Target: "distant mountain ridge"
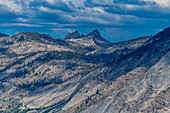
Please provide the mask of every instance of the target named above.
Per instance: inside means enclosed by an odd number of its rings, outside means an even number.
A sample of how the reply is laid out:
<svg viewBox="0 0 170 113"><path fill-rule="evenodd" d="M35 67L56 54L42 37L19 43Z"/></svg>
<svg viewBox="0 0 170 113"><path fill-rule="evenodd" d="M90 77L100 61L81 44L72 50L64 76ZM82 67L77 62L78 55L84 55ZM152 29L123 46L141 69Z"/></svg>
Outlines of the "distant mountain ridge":
<svg viewBox="0 0 170 113"><path fill-rule="evenodd" d="M0 32L0 39L2 37L6 37L10 35L5 34Z"/></svg>

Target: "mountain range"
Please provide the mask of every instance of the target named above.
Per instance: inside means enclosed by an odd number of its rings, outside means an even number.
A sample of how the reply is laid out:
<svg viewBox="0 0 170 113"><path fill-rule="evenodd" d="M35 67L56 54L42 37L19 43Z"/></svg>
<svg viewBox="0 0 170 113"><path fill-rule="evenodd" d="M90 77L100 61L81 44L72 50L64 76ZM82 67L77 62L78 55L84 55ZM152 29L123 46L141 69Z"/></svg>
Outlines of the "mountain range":
<svg viewBox="0 0 170 113"><path fill-rule="evenodd" d="M94 30L90 33L87 35L81 34L80 36L80 34L77 29L76 31L72 33L68 33L65 37L64 40L79 43L77 44L88 46L103 47L107 46L111 44L112 43L108 41L101 37L100 32L96 29Z"/></svg>
<svg viewBox="0 0 170 113"><path fill-rule="evenodd" d="M0 33L0 112L9 113L53 113L57 112L62 113L169 113L170 99L169 101L170 93L170 28L167 28L153 36L146 36L122 42L110 42L103 38L97 28L87 35L81 34L77 30L74 32L66 34L65 38L63 39L56 38L46 34L26 32L16 34L11 36Z"/></svg>

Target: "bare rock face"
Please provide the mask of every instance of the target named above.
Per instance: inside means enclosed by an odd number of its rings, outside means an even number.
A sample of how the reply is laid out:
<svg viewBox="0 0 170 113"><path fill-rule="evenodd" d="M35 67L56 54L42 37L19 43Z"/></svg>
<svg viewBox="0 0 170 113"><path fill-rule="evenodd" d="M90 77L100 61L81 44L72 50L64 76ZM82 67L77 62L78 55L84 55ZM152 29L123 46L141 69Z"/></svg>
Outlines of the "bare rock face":
<svg viewBox="0 0 170 113"><path fill-rule="evenodd" d="M96 45L101 46L99 47L104 47L110 45L108 44L112 44L110 42L105 39L101 37L100 32L96 29L94 30L89 34L88 33L87 37L91 37Z"/></svg>
<svg viewBox="0 0 170 113"><path fill-rule="evenodd" d="M170 83L170 28L168 28L154 36L147 36L123 42L115 43L111 43L101 37L101 35L97 29L86 35L80 35L78 31L68 34L65 40L55 38L45 34L33 33L19 33L12 36L2 37L0 39L0 112L12 112L16 113L31 112L37 113L46 112L53 113L51 112L68 113L169 113L170 99L169 101L170 93L169 89Z"/></svg>
<svg viewBox="0 0 170 113"><path fill-rule="evenodd" d="M96 112L104 113L109 112L107 113L118 112L124 113L149 112L154 113L159 112L164 113L169 112L169 106L170 102L169 98L170 94L169 92L170 74L169 70L170 68L170 59L169 61L170 56L170 52L169 52L161 58L158 62L147 71L144 74L143 72L138 70L144 70L141 68L137 69L130 72L125 75L127 76L122 76L119 78L119 82L122 82L122 86L116 86L121 88L119 90L115 89L114 89L112 93L104 98L98 103L91 106L82 111L82 113L85 113L93 111ZM110 86L114 88L117 83L116 84L117 80Z"/></svg>
<svg viewBox="0 0 170 113"><path fill-rule="evenodd" d="M71 39L76 39L81 37L77 29L75 32L69 33L65 36L64 40Z"/></svg>

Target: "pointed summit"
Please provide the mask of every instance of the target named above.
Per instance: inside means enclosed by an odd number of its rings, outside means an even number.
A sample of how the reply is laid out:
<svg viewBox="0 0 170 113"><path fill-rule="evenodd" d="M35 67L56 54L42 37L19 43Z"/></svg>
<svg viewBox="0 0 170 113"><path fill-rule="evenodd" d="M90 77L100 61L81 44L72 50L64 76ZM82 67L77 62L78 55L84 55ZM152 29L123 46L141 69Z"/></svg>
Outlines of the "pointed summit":
<svg viewBox="0 0 170 113"><path fill-rule="evenodd" d="M74 31L76 32L72 32L75 34L79 34L80 35L78 30Z"/></svg>
<svg viewBox="0 0 170 113"><path fill-rule="evenodd" d="M87 36L92 38L95 44L101 47L102 47L106 46L110 44L110 42L105 39L101 36L99 31L96 29L94 30L89 34Z"/></svg>
<svg viewBox="0 0 170 113"><path fill-rule="evenodd" d="M81 36L81 38L85 37L86 35L82 33Z"/></svg>
<svg viewBox="0 0 170 113"><path fill-rule="evenodd" d="M99 36L100 36L100 32L96 29L92 31L93 34Z"/></svg>
<svg viewBox="0 0 170 113"><path fill-rule="evenodd" d="M79 32L78 31L77 29L75 32L70 33L66 34L65 38L64 39L64 40L71 39L76 39L81 37Z"/></svg>
<svg viewBox="0 0 170 113"><path fill-rule="evenodd" d="M101 37L100 34L100 32L96 29L95 28L92 32L87 35L87 36L100 37Z"/></svg>

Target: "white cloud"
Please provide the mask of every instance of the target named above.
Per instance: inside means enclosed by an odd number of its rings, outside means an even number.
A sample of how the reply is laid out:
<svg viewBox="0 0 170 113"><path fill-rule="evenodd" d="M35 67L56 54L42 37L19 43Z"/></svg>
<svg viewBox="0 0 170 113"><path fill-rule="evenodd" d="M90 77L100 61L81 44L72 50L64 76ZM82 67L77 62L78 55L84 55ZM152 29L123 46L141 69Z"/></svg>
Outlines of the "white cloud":
<svg viewBox="0 0 170 113"><path fill-rule="evenodd" d="M23 22L28 22L28 20L23 18L17 18L16 21Z"/></svg>
<svg viewBox="0 0 170 113"><path fill-rule="evenodd" d="M130 10L144 9L148 8L148 5L140 5L126 4L120 4L120 7L126 8Z"/></svg>
<svg viewBox="0 0 170 113"><path fill-rule="evenodd" d="M30 9L29 7L30 3L34 1L35 0L0 0L0 4L6 6L8 11L18 13L28 12Z"/></svg>
<svg viewBox="0 0 170 113"><path fill-rule="evenodd" d="M87 0L60 0L63 2L67 4L67 5L71 2L77 7L84 6L84 2ZM59 2L59 0L44 0L47 2L51 4L54 4Z"/></svg>
<svg viewBox="0 0 170 113"><path fill-rule="evenodd" d="M92 2L96 4L107 5L113 5L114 1L115 0L92 0Z"/></svg>
<svg viewBox="0 0 170 113"><path fill-rule="evenodd" d="M19 23L9 23L11 24L7 23L2 23L4 24L0 24L0 26L10 27L11 26L19 26L32 27L43 27L40 25L31 24Z"/></svg>
<svg viewBox="0 0 170 113"><path fill-rule="evenodd" d="M63 2L67 4L69 4L71 2L72 3L77 7L83 7L84 6L84 2L87 0L60 0ZM90 2L96 3L94 4L108 5L109 5L113 4L113 0L93 0ZM51 4L55 4L58 0L44 0Z"/></svg>
<svg viewBox="0 0 170 113"><path fill-rule="evenodd" d="M170 8L170 0L142 0L140 1L144 1L148 2L146 1L153 2L154 2L158 4L162 7Z"/></svg>
<svg viewBox="0 0 170 113"><path fill-rule="evenodd" d="M19 12L22 10L22 6L18 4L15 4L17 3L13 0L0 0L0 4L5 6L10 10L8 11L13 11L18 13Z"/></svg>
<svg viewBox="0 0 170 113"><path fill-rule="evenodd" d="M45 0L51 4L54 4L55 2L55 0Z"/></svg>
<svg viewBox="0 0 170 113"><path fill-rule="evenodd" d="M62 14L66 13L62 11L57 9L51 9L47 7L42 6L38 9L41 11L48 13L61 14ZM62 16L63 15L61 15L61 16Z"/></svg>
<svg viewBox="0 0 170 113"><path fill-rule="evenodd" d="M106 13L102 7L94 7L93 10L103 14L107 14L107 11Z"/></svg>
<svg viewBox="0 0 170 113"><path fill-rule="evenodd" d="M84 2L87 0L60 0L68 4L70 2L71 2L77 7L84 6Z"/></svg>

